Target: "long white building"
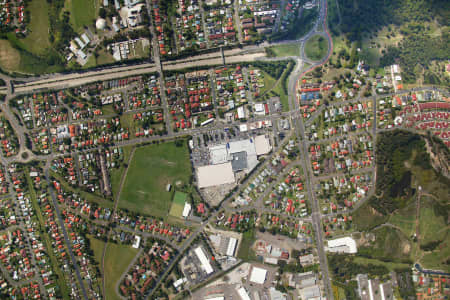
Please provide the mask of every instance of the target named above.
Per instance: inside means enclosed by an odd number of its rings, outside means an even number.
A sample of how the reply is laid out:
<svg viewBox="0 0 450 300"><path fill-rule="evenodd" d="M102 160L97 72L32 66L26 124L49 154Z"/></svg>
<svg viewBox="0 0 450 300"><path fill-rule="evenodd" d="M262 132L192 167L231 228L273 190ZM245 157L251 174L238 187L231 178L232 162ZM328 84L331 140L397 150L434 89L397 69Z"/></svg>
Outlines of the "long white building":
<svg viewBox="0 0 450 300"><path fill-rule="evenodd" d="M201 247L197 247L194 251L200 262L204 270L208 275L212 273L213 271L213 269L202 248Z"/></svg>

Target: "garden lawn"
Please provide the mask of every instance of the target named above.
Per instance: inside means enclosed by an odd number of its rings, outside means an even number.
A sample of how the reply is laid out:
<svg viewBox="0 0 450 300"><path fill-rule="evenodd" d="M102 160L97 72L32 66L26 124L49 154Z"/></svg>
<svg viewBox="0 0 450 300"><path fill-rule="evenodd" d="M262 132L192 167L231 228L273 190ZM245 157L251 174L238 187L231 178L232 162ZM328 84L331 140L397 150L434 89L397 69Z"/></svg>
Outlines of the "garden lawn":
<svg viewBox="0 0 450 300"><path fill-rule="evenodd" d="M173 192L166 192L166 186L170 183L174 187L176 182L180 181L184 184L188 184L192 173L189 154L186 141L182 141L178 147L172 142L150 145L137 148L128 169L127 175L123 189L120 194L119 207L133 211L151 215L158 217L166 217L170 208Z"/></svg>
<svg viewBox="0 0 450 300"><path fill-rule="evenodd" d="M305 53L308 58L314 61L318 61L322 59L327 53L328 49L328 45L327 40L323 37L319 35L316 35L312 37L306 42L305 49Z"/></svg>

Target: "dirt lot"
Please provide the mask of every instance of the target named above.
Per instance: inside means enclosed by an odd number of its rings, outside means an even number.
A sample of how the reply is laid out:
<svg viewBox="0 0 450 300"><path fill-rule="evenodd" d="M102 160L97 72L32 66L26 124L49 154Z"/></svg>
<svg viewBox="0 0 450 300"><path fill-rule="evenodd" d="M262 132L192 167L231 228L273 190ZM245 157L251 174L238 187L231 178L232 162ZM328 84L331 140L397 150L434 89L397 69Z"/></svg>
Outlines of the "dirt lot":
<svg viewBox="0 0 450 300"><path fill-rule="evenodd" d="M0 40L0 67L8 71L17 69L20 63L20 55L18 51L12 47L8 41L6 40Z"/></svg>

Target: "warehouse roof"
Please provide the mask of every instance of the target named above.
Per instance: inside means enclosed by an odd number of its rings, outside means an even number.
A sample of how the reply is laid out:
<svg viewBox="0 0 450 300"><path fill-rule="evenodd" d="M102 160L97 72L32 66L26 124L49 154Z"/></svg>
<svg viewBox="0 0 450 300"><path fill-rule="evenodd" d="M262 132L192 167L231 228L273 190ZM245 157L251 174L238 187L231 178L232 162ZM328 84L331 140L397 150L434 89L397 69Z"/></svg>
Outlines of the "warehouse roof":
<svg viewBox="0 0 450 300"><path fill-rule="evenodd" d="M264 283L266 279L267 271L268 270L257 267L253 267L250 277L250 282L258 284L264 284Z"/></svg>
<svg viewBox="0 0 450 300"><path fill-rule="evenodd" d="M213 272L213 269L210 263L201 247L197 247L194 251L196 255L201 263L202 267L206 273L207 274L209 274Z"/></svg>
<svg viewBox="0 0 450 300"><path fill-rule="evenodd" d="M339 248L343 246L348 250L342 252L353 253L357 253L357 247L356 243L354 239L350 237L343 237L338 239L330 240L328 242L328 246L330 251L333 251L333 248Z"/></svg>
<svg viewBox="0 0 450 300"><path fill-rule="evenodd" d="M231 163L227 161L227 163L212 165L202 166L197 168L198 187L202 188L220 185L225 184L234 183L235 181L234 175Z"/></svg>

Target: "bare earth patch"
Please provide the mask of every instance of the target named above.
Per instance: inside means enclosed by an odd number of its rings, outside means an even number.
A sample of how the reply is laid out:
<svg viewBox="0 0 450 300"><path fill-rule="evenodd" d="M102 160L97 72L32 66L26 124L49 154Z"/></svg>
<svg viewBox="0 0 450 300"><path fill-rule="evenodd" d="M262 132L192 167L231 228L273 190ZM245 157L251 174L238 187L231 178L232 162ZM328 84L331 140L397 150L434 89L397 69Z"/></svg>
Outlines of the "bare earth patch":
<svg viewBox="0 0 450 300"><path fill-rule="evenodd" d="M4 69L8 71L14 70L18 70L17 69L20 63L20 55L18 51L12 47L8 41L6 40L0 40L0 66Z"/></svg>

